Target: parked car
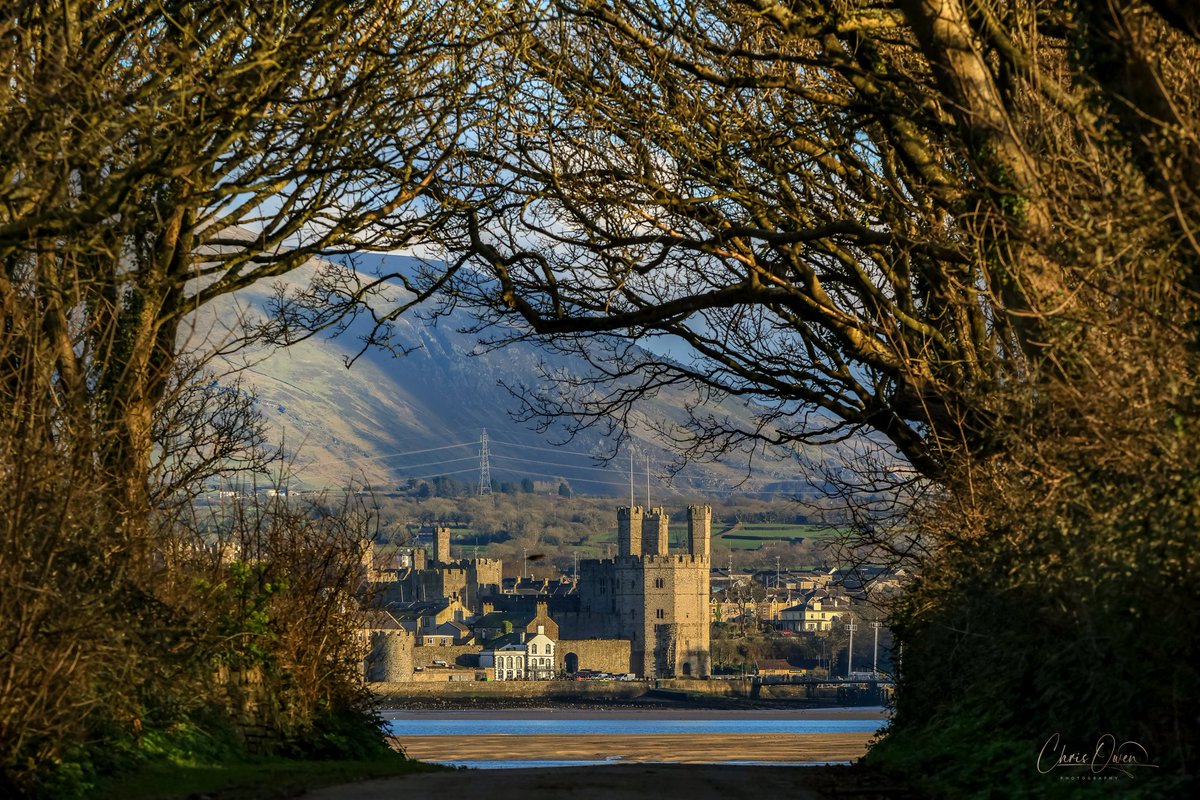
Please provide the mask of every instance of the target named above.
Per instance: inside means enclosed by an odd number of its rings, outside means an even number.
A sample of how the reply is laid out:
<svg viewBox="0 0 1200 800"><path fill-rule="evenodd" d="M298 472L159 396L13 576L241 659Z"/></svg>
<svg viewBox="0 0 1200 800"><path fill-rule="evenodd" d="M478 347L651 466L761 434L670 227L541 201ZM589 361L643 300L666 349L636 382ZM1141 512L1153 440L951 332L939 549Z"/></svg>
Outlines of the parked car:
<svg viewBox="0 0 1200 800"><path fill-rule="evenodd" d="M447 667L449 666L448 662L444 660L439 659L433 661L431 665L438 667Z"/></svg>

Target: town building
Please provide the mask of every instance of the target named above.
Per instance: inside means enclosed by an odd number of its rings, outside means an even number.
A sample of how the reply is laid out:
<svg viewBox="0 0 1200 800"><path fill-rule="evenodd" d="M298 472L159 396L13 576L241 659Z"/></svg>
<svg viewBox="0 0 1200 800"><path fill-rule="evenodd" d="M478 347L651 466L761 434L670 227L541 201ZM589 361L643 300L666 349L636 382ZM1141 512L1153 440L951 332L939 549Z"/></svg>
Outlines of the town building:
<svg viewBox="0 0 1200 800"><path fill-rule="evenodd" d="M539 624L532 635L522 631L515 631L492 642L487 649L480 653L479 663L482 668L493 668L496 681L523 680L549 680L557 676L555 641L547 635L544 626Z"/></svg>
<svg viewBox="0 0 1200 800"><path fill-rule="evenodd" d="M796 632L829 632L850 612L849 601L845 598L818 591L813 591L804 596L800 602L779 612L776 625L779 629Z"/></svg>

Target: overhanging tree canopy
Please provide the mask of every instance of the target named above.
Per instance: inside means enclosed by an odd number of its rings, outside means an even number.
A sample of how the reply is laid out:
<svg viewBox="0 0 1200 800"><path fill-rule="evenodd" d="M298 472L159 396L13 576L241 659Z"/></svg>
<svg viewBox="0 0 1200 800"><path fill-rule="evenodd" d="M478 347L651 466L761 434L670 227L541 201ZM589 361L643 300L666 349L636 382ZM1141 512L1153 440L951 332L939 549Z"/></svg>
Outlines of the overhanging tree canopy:
<svg viewBox="0 0 1200 800"><path fill-rule="evenodd" d="M895 721L880 754L932 779L927 788L957 797L983 780L1016 796L1046 789L1023 766L1053 730L1088 747L1103 730L1141 742L1157 764L1194 776L1200 680L1195 649L1198 622L1197 376L1200 82L1197 16L1190 4L1132 0L1051 4L1017 0L872 2L562 2L531 3L519 15L531 23L500 42L488 65L509 98L490 137L472 142L456 183L438 189L466 205L443 240L462 267L453 275L456 295L486 310L499 338L528 336L593 359L594 380L529 400L534 413L620 414L664 382L767 402L771 407L752 428L697 415L690 444L703 455L748 442L812 442L863 430L882 433L927 481L907 497L899 527L863 530L866 542L919 562L918 574L891 619L903 649Z"/></svg>
<svg viewBox="0 0 1200 800"><path fill-rule="evenodd" d="M760 428L738 431L715 419L695 419L699 449L720 449L747 438L818 442L856 428L881 432L922 474L943 476L953 452L986 447L1005 414L988 398L998 390L1081 373L1081 343L1101 324L1112 344L1131 332L1170 329L1180 317L1147 307L1143 289L1171 285L1186 298L1199 252L1193 237L1197 75L1189 66L1197 48L1190 13L1170 4L1080 3L1060 9L1024 2L780 3L760 1L644 4L617 1L532 3L511 13L532 21L503 42L487 73L507 88L507 102L488 138L472 141L461 183L444 191L471 202L448 244L477 268L456 272L458 294L556 347L594 356L600 333L640 342L663 339L672 359L618 346L598 365L598 384L638 373L643 391L671 381L773 403ZM564 405L544 397L537 410L619 411L641 392L584 388Z"/></svg>
<svg viewBox="0 0 1200 800"><path fill-rule="evenodd" d="M474 76L462 66L472 46L467 22L483 19L469 2L394 3L292 2L234 6L224 2L65 3L28 1L8 5L0 15L0 137L6 143L0 155L0 327L20 362L6 363L0 382L14 408L49 397L57 417L96 427L99 459L138 512L151 448L152 411L163 396L178 350L183 320L212 299L295 269L317 254L402 246L438 217L435 206L417 201L464 131L464 96ZM30 436L53 436L71 429L31 418L26 422Z"/></svg>

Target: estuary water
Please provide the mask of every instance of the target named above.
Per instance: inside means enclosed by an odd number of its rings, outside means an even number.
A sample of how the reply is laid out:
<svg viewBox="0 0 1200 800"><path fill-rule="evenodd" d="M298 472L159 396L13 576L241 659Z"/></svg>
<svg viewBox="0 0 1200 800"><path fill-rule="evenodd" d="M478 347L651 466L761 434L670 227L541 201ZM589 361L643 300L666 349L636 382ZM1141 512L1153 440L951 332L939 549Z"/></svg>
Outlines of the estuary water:
<svg viewBox="0 0 1200 800"><path fill-rule="evenodd" d="M480 768L542 767L629 763L692 763L780 765L846 763L862 755L870 738L887 723L885 709L856 707L781 711L647 710L579 710L400 711L385 713L389 731L410 756L425 761Z"/></svg>

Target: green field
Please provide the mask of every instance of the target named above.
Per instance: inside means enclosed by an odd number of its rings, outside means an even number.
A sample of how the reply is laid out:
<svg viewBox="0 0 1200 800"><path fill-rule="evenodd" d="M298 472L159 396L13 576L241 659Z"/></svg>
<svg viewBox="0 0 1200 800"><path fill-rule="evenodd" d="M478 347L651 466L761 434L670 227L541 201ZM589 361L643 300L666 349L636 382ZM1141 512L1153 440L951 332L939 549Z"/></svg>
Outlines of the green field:
<svg viewBox="0 0 1200 800"><path fill-rule="evenodd" d="M519 560L527 541L528 552L556 561L560 567L574 556L582 559L609 558L616 554L617 530L615 523L592 528L576 523L563 526L560 519L556 533L557 543L542 543L536 530L514 535L506 542L487 541L491 537L479 536L478 552L475 548L476 532L469 524L451 524L452 553L456 557L487 557ZM748 555L769 545L795 546L802 542L807 544L824 542L838 537L843 531L819 525L779 523L740 523L730 526L718 521L713 524L713 547L715 551L740 553ZM677 518L668 526L671 552L683 552L687 546L687 521ZM420 526L411 523L408 531L414 535Z"/></svg>
<svg viewBox="0 0 1200 800"><path fill-rule="evenodd" d="M751 536L762 540L781 539L794 539L798 538L807 539L824 540L838 537L843 532L837 529L823 526L799 524L761 523L739 523L729 530L722 533L720 538L726 538L730 536Z"/></svg>

